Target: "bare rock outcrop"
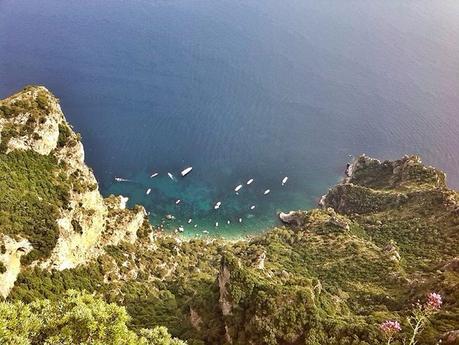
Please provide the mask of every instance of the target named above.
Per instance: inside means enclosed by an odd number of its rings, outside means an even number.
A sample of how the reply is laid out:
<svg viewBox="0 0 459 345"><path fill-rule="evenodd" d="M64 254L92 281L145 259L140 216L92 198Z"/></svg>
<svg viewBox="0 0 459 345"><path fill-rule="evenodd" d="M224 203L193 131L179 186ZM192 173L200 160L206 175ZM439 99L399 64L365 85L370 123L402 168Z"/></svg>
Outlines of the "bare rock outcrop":
<svg viewBox="0 0 459 345"><path fill-rule="evenodd" d="M281 212L279 214L279 219L284 223L290 225L300 226L304 224L304 212L298 211L291 211L287 213Z"/></svg>
<svg viewBox="0 0 459 345"><path fill-rule="evenodd" d="M31 251L32 247L28 240L20 238L16 240L6 235L0 234L0 243L1 247L0 256L0 261L6 270L0 274L0 296L6 298L13 287L21 268L21 257Z"/></svg>

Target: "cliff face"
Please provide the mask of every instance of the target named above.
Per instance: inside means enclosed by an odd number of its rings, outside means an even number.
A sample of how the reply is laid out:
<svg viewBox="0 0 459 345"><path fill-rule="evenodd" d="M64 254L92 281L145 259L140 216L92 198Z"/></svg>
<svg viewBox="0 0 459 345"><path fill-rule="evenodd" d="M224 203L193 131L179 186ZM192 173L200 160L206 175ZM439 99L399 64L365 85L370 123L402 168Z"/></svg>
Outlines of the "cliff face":
<svg viewBox="0 0 459 345"><path fill-rule="evenodd" d="M131 242L136 241L136 233L145 220L145 212L143 208L127 211L121 197L105 199L100 195L97 182L92 172L84 162L84 151L79 137L67 123L56 98L45 87L28 87L22 91L0 102L0 145L5 159L16 159L20 153L23 159L33 159L41 168L29 173L40 173L42 164L45 160L50 163L44 170L58 177L63 196L59 202L51 202L56 217L50 221L57 231L57 237L45 243L44 238L33 243L29 242L33 236L33 224L26 223L11 225L9 221L19 217L16 209L11 209L3 214L0 230L3 234L1 242L7 249L2 261L7 270L0 276L0 292L6 298L20 270L20 256L28 253L24 250L14 252L16 247L40 250L40 246L50 246L45 255L31 258L27 264L44 268L54 268L60 270L75 267L99 256L106 245L115 245L124 240ZM26 193L40 208L40 203L46 204L48 200L43 200L49 191L45 189L42 194L33 189L37 186L28 185L27 176L23 176L23 191L16 190L7 184L2 186L1 194Z"/></svg>
<svg viewBox="0 0 459 345"><path fill-rule="evenodd" d="M171 333L196 344L368 345L386 343L378 325L385 320L399 320L403 330L392 343L400 345L409 334L407 318L418 300L423 301L428 292L435 291L444 296L442 310L431 316L417 344L432 345L443 339L443 344L454 344L459 326L459 194L447 188L444 173L434 168L424 166L418 157L408 156L399 160L382 162L365 156L360 157L349 166L347 177L323 197L320 209L291 211L278 215L284 224L248 241L231 242L209 239L183 241L178 237L153 232L145 217L143 208L126 209L124 197L101 198L93 173L84 163L84 152L78 136L66 122L55 97L42 87L30 87L0 102L0 275L0 293L9 299L27 302L43 298L58 299L69 289L88 291L125 307L132 318L129 326L134 330L160 325L167 326Z"/></svg>

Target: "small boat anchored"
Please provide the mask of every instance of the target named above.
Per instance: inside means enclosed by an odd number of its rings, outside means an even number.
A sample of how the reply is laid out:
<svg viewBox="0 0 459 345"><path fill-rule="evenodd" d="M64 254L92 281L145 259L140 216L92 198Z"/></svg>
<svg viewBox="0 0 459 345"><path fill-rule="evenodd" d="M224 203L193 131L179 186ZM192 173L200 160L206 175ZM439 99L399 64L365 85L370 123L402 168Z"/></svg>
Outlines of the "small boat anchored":
<svg viewBox="0 0 459 345"><path fill-rule="evenodd" d="M167 174L171 180L175 181L175 178L173 174L169 172Z"/></svg>
<svg viewBox="0 0 459 345"><path fill-rule="evenodd" d="M181 176L184 177L191 172L193 168L191 167L189 167L187 168L182 171L181 172Z"/></svg>
<svg viewBox="0 0 459 345"><path fill-rule="evenodd" d="M241 184L237 186L236 186L234 190L236 193L237 195L238 193L238 191L244 186Z"/></svg>
<svg viewBox="0 0 459 345"><path fill-rule="evenodd" d="M284 179L282 181L282 186L283 186L287 183L288 179L287 175L285 178L284 176Z"/></svg>
<svg viewBox="0 0 459 345"><path fill-rule="evenodd" d="M214 209L219 209L222 203L219 201L215 204Z"/></svg>
<svg viewBox="0 0 459 345"><path fill-rule="evenodd" d="M118 177L113 178L116 180L114 181L121 182L129 182L130 180L124 178Z"/></svg>
<svg viewBox="0 0 459 345"><path fill-rule="evenodd" d="M250 185L254 180L255 179L250 179L245 183L248 185Z"/></svg>
<svg viewBox="0 0 459 345"><path fill-rule="evenodd" d="M146 191L146 195L149 195L151 191L151 188L148 188Z"/></svg>
<svg viewBox="0 0 459 345"><path fill-rule="evenodd" d="M154 173L151 175L150 174L150 178L153 178L158 176L160 174L156 172Z"/></svg>
<svg viewBox="0 0 459 345"><path fill-rule="evenodd" d="M256 206L254 205L253 204L250 208L250 210L254 210Z"/></svg>
<svg viewBox="0 0 459 345"><path fill-rule="evenodd" d="M177 206L179 203L180 205L181 200L179 199L175 202Z"/></svg>
<svg viewBox="0 0 459 345"><path fill-rule="evenodd" d="M264 195L266 195L270 193L270 189L268 189L264 191Z"/></svg>

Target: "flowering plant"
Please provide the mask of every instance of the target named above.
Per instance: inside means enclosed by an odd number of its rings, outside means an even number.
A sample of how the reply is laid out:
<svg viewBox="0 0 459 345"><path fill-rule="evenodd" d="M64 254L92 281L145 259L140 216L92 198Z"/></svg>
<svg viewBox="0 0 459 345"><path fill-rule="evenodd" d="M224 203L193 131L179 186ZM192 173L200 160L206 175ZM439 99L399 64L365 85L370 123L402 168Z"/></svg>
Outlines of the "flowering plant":
<svg viewBox="0 0 459 345"><path fill-rule="evenodd" d="M429 317L440 310L443 302L440 294L432 292L427 295L427 298L424 304L417 303L412 313L412 316L408 317L408 323L412 331L408 341L408 343L406 338L403 342L404 345L414 345L417 343L416 338L419 333L421 333ZM386 338L387 340L387 345L390 345L393 339L394 335L401 331L401 327L398 321L387 320L380 324L380 329Z"/></svg>
<svg viewBox="0 0 459 345"><path fill-rule="evenodd" d="M390 344L394 335L402 330L399 322L397 321L387 320L380 325L380 329L386 337L387 339L387 344Z"/></svg>

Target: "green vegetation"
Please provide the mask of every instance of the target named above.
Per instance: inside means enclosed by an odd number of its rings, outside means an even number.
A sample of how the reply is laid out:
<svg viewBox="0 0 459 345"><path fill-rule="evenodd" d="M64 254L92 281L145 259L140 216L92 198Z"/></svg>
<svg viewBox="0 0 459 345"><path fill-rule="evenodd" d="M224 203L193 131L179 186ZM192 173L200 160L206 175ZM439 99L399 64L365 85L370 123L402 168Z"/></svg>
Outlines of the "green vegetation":
<svg viewBox="0 0 459 345"><path fill-rule="evenodd" d="M59 124L59 131L58 144L57 142L58 147L62 147L66 145L67 141L70 139L71 135L71 131L69 127L65 124Z"/></svg>
<svg viewBox="0 0 459 345"><path fill-rule="evenodd" d="M139 345L182 345L186 343L172 338L164 327L159 327L141 330L138 335L127 328L129 317L125 309L114 304L108 304L102 300L86 293L81 293L74 291L69 291L57 301L39 300L27 305L20 302L11 303L5 302L0 303L0 344L22 344L39 345L43 344L56 345L90 344Z"/></svg>
<svg viewBox="0 0 459 345"><path fill-rule="evenodd" d="M59 173L57 162L53 156L43 156L31 151L15 151L8 154L0 154L0 212L0 232L9 235L19 235L28 239L34 248L27 256L23 257L24 262L30 262L36 259L47 257L55 246L59 234L56 221L59 217L59 210L67 207L69 186L64 175Z"/></svg>

